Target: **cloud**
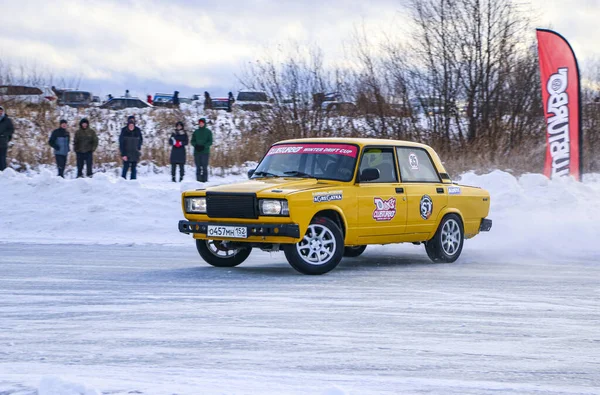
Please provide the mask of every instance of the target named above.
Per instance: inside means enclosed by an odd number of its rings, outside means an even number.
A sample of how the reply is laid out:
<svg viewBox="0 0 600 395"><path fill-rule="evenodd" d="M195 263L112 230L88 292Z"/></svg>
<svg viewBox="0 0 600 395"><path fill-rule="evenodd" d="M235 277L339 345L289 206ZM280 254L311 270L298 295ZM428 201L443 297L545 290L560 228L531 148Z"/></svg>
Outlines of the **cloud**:
<svg viewBox="0 0 600 395"><path fill-rule="evenodd" d="M16 64L28 61L47 66L61 75L80 76L83 81L93 81L93 86L102 86L102 81L111 86L138 84L139 88L152 89L151 82L179 89L186 87L194 91L202 91L210 87L221 87L223 92L237 88L235 76L243 64L259 57L266 48L272 48L289 40L318 44L323 50L329 63L341 59L344 54L343 46L358 24L363 24L371 36L378 37L385 34L401 36L407 16L402 2L391 0L377 0L369 2L362 0L313 0L293 1L275 0L231 1L203 0L142 1L94 0L81 1L69 0L21 0L6 2L2 7L3 21L0 25L0 57ZM549 25L562 32L571 42L580 57L585 58L597 54L594 29L600 14L595 0L581 0L576 8L560 0L532 0L532 7L537 15L536 23L545 27Z"/></svg>

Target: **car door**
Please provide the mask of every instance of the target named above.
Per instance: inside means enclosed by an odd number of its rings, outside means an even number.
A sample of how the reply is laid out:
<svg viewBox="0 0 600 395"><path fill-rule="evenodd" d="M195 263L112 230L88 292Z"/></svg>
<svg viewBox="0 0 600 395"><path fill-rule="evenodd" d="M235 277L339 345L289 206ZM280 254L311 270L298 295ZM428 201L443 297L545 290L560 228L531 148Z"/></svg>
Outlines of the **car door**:
<svg viewBox="0 0 600 395"><path fill-rule="evenodd" d="M357 185L358 213L358 237L366 243L375 243L379 241L383 243L393 242L394 236L400 235L404 233L406 222L406 202L403 187L399 182L394 151L394 147L366 147L360 159L359 172L359 178ZM359 179L365 169L377 169L380 177L368 181Z"/></svg>
<svg viewBox="0 0 600 395"><path fill-rule="evenodd" d="M415 147L397 147L396 152L403 188L404 186L407 202L407 212L406 233L429 233L434 231L439 213L447 204L447 191L426 149Z"/></svg>

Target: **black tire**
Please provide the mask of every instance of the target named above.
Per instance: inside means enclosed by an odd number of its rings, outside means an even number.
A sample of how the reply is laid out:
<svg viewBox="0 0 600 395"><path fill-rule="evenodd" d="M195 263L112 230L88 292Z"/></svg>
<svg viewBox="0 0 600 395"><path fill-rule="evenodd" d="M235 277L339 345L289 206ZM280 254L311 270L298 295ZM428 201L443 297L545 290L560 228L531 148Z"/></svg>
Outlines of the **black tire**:
<svg viewBox="0 0 600 395"><path fill-rule="evenodd" d="M462 221L458 215L454 214L447 214L442 220L433 238L425 243L425 247L427 254L432 261L436 263L451 263L457 260L461 254L464 242L464 230Z"/></svg>
<svg viewBox="0 0 600 395"><path fill-rule="evenodd" d="M201 257L209 264L216 267L234 267L239 265L245 261L252 251L252 247L244 247L228 251L233 251L233 255L227 255L219 256L218 253L221 252L226 253L226 248L222 245L226 242L211 240L196 239L196 243L197 249Z"/></svg>
<svg viewBox="0 0 600 395"><path fill-rule="evenodd" d="M338 265L342 258L344 251L344 240L342 232L338 225L330 219L325 217L316 217L311 222L304 238L300 243L284 246L285 255L289 263L294 269L303 274L312 275L319 275L324 274L332 270ZM325 259L321 262L321 258Z"/></svg>
<svg viewBox="0 0 600 395"><path fill-rule="evenodd" d="M366 250L367 246L365 245L360 245L362 246L357 246L345 247L343 255L345 257L357 257L359 256Z"/></svg>

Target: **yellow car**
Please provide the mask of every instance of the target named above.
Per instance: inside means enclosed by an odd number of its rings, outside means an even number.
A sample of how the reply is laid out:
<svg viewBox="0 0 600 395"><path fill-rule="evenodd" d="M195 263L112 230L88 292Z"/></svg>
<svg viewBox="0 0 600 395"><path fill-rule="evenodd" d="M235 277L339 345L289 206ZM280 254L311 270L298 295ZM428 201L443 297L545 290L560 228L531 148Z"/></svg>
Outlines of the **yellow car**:
<svg viewBox="0 0 600 395"><path fill-rule="evenodd" d="M182 206L186 220L179 222L179 231L194 236L200 256L209 264L219 267L232 267L241 264L255 247L269 252L283 250L288 261L293 268L304 274L324 274L335 268L343 257L356 257L364 251L367 245L409 242L424 245L428 256L435 262L454 262L461 254L464 240L491 229L492 221L486 218L490 205L490 194L483 189L453 184L434 149L426 145L406 141L348 138L286 140L273 144L256 168L248 172L249 181L183 193Z"/></svg>

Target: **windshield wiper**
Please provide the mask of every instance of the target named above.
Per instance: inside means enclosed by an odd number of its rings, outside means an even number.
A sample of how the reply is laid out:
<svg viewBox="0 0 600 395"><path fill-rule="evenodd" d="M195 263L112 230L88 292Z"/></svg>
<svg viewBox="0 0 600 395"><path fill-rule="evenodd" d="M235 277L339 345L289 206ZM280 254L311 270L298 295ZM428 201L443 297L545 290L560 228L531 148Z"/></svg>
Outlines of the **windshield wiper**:
<svg viewBox="0 0 600 395"><path fill-rule="evenodd" d="M257 171L252 174L252 178L256 177L254 176L261 177L279 177L279 175L265 171Z"/></svg>
<svg viewBox="0 0 600 395"><path fill-rule="evenodd" d="M299 171L287 171L283 173L287 176L298 177L313 178L317 178L310 174L309 174Z"/></svg>

